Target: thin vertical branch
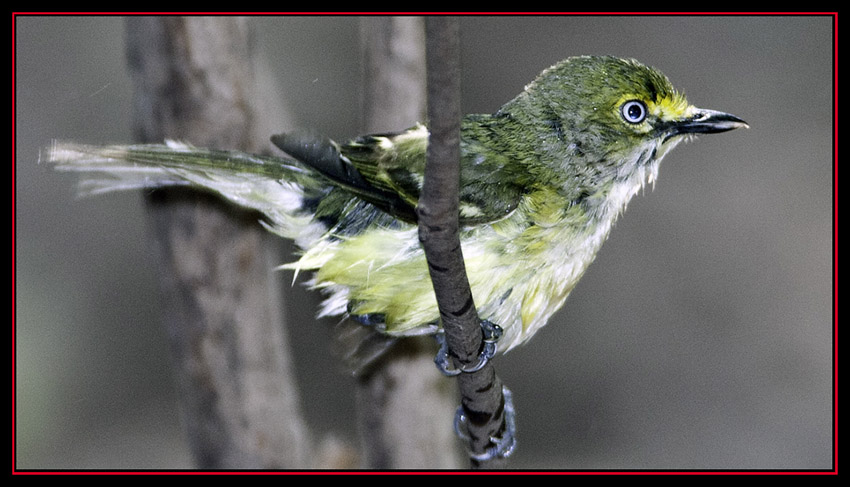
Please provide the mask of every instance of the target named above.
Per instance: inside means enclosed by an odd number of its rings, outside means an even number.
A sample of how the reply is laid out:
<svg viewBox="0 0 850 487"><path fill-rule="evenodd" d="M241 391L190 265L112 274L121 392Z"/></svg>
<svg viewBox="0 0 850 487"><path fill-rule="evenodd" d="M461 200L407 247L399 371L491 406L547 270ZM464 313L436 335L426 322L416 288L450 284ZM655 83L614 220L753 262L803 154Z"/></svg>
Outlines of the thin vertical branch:
<svg viewBox="0 0 850 487"><path fill-rule="evenodd" d="M308 468L310 446L288 357L287 338L281 323L280 294L273 274L273 244L253 214L241 213L208 195L176 190L157 192L146 200L158 247L164 300L164 319L171 342L182 410L194 456L200 468ZM161 142L164 138L182 139L200 146L257 151L271 130L257 125L259 103L251 47L251 29L247 19L231 17L130 17L127 23L128 60L135 85L135 127L138 140Z"/></svg>
<svg viewBox="0 0 850 487"><path fill-rule="evenodd" d="M428 337L415 337L398 342L378 363L357 379L358 422L363 442L364 461L366 468L387 469L460 468L463 464L458 452L456 438L446 426L453 416L457 404L456 389L437 371L433 361L436 350L435 341ZM364 71L363 122L365 132L385 132L403 129L425 119L425 72L424 25L422 17L365 17L360 20Z"/></svg>
<svg viewBox="0 0 850 487"><path fill-rule="evenodd" d="M426 41L428 114L430 135L424 184L418 207L420 239L425 250L450 355L458 367L474 365L483 346L483 335L466 274L459 237L458 211L460 143L460 93L459 34L458 19L450 17L429 17L426 21ZM480 456L493 446L491 438L500 438L504 428L504 401L501 384L491 362L476 372L459 374L458 379L462 404L470 438L470 453ZM497 468L504 465L503 458L483 462L473 459L471 466L481 468Z"/></svg>

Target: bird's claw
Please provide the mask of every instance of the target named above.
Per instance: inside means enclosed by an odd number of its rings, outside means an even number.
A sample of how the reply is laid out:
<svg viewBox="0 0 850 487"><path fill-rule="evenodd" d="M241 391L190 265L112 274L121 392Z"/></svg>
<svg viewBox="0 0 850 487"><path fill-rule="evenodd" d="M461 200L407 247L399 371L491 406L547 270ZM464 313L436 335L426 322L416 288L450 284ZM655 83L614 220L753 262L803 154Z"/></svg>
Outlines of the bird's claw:
<svg viewBox="0 0 850 487"><path fill-rule="evenodd" d="M508 388L503 386L502 391L504 402L504 428L499 437L490 437L490 441L493 445L482 453L478 453L468 452L471 459L480 462L484 462L498 458L506 458L514 451L516 444L515 408L513 404L511 392ZM464 427L467 418L462 405L456 411L454 427L456 435L468 443L470 438Z"/></svg>
<svg viewBox="0 0 850 487"><path fill-rule="evenodd" d="M460 368L451 368L450 361L444 331L440 329L435 336L439 346L439 350L434 360L439 370L446 376L455 376L461 373L469 373L478 371L496 354L497 348L497 342L501 338L503 331L501 327L487 320L481 320L481 326L484 336L484 344L481 352L478 357L478 361L474 365Z"/></svg>

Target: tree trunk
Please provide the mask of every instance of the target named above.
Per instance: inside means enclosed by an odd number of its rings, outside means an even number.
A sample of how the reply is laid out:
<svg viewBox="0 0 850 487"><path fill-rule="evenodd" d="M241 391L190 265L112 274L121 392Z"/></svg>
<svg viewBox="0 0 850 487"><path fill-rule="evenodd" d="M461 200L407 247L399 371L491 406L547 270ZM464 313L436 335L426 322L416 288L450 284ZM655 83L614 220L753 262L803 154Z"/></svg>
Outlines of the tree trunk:
<svg viewBox="0 0 850 487"><path fill-rule="evenodd" d="M463 467L452 423L458 403L456 386L437 371L433 360L437 350L435 341L429 336L403 339L381 359L380 364L358 378L357 391L359 423L363 444L365 467L381 469L455 469ZM364 73L363 124L367 133L399 131L425 119L425 43L423 18L414 17L369 17L361 20L361 31Z"/></svg>
<svg viewBox="0 0 850 487"><path fill-rule="evenodd" d="M146 200L158 252L164 302L164 319L171 342L182 412L192 450L199 468L309 468L310 443L300 410L299 396L291 370L286 333L282 323L281 296L272 270L278 261L274 239L257 224L257 216L235 208L205 194L182 190L157 191ZM235 17L130 17L127 22L128 60L135 88L134 115L136 137L143 142L160 142L166 138L184 140L198 146L260 152L272 130L258 123L259 104L249 20Z"/></svg>

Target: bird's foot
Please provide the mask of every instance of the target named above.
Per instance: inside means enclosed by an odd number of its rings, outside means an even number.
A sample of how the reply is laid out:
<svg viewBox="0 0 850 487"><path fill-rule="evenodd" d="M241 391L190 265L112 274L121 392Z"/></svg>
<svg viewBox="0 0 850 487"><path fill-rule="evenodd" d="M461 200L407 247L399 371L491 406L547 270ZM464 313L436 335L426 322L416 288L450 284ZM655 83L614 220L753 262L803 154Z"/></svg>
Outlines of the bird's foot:
<svg viewBox="0 0 850 487"><path fill-rule="evenodd" d="M512 399L511 391L506 387L502 386L502 391L504 402L504 428L499 436L489 438L492 446L488 448L482 453L477 454L469 451L470 458L478 462L484 462L498 458L506 458L512 453L516 445L516 431L515 420L516 414ZM467 417L463 407L461 405L456 412L455 421L455 431L457 435L468 443L470 438L466 427Z"/></svg>
<svg viewBox="0 0 850 487"><path fill-rule="evenodd" d="M445 376L455 376L461 373L470 373L480 370L495 354L497 350L497 341L501 338L503 331L501 327L487 320L481 320L481 326L484 336L484 345L478 357L478 361L473 365L460 368L451 368L450 361L444 332L441 328L435 336L439 346L439 350L434 360L437 367Z"/></svg>

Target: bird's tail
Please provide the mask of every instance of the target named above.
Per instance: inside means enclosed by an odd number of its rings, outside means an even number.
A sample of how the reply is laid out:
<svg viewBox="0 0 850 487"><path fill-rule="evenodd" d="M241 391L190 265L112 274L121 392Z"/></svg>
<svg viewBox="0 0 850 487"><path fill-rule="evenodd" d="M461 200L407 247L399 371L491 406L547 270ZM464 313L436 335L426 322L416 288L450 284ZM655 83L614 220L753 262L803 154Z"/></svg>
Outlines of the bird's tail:
<svg viewBox="0 0 850 487"><path fill-rule="evenodd" d="M188 186L211 191L240 206L258 211L266 217L265 224L274 232L293 240L304 249L328 230L325 225L315 220L311 204L328 191L328 184L313 171L290 159L239 152L198 148L181 142L167 141L163 144L99 146L55 142L45 152L43 159L56 165L57 170L80 173L80 194L88 195L133 189L151 189L176 186Z"/></svg>
<svg viewBox="0 0 850 487"><path fill-rule="evenodd" d="M173 141L162 144L100 146L55 142L41 154L42 161L55 164L57 170L76 173L80 176L79 191L82 196L127 190L150 189L179 186L209 190L240 206L261 212L264 216L262 223L275 233L291 239L305 251L321 245L322 238L339 223L334 216L339 212L327 211L316 217L319 201L331 192L333 185L325 175L288 158L256 155L242 152L205 149ZM393 344L397 339L380 333L374 328L352 323L337 326L337 352L347 367L355 374L365 373ZM340 286L326 289L330 295L319 316L344 314L346 292ZM298 270L314 270L318 267L300 261L283 267ZM346 223L351 227L358 226L356 220ZM375 218L366 216L367 222Z"/></svg>

